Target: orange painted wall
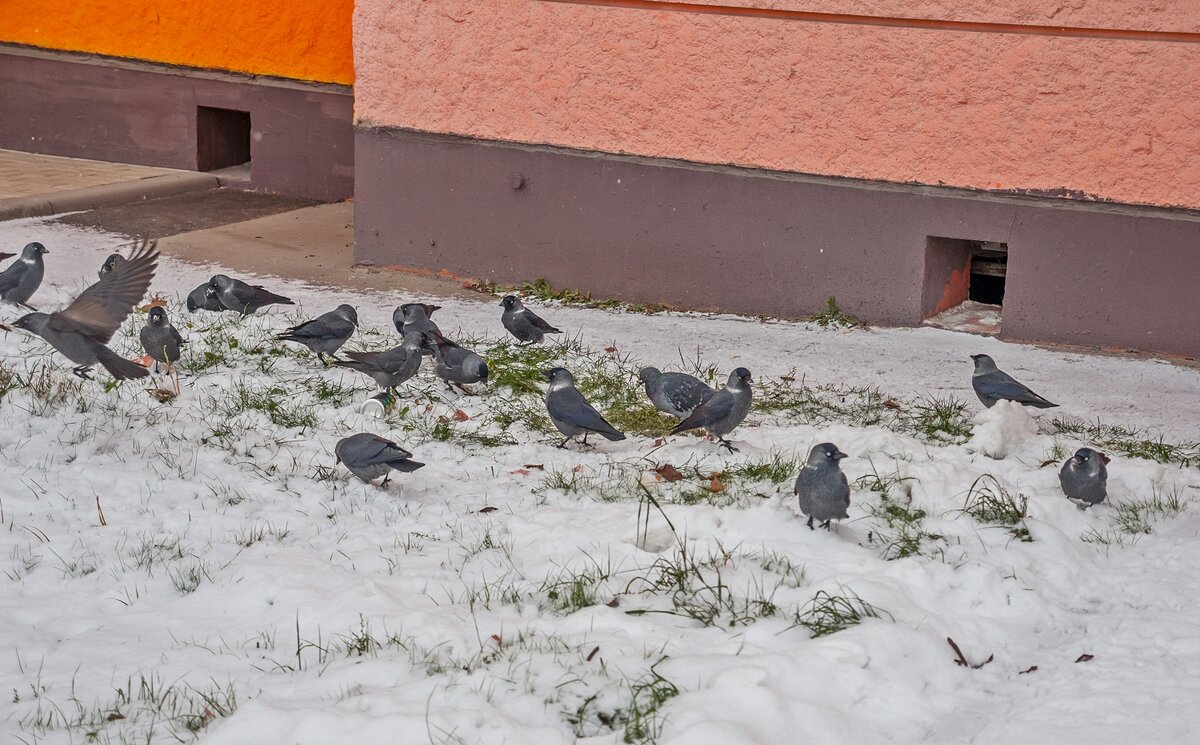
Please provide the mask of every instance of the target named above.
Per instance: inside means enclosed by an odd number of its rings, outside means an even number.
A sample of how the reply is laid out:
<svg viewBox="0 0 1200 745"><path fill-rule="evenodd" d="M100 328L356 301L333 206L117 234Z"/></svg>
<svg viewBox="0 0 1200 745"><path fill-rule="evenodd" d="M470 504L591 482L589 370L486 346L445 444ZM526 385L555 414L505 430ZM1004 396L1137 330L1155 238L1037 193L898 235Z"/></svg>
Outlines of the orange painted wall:
<svg viewBox="0 0 1200 745"><path fill-rule="evenodd" d="M195 67L218 69L312 81L352 84L354 79L351 34L353 0L72 0L52 4L41 0L0 0L0 40L51 49L93 53Z"/></svg>
<svg viewBox="0 0 1200 745"><path fill-rule="evenodd" d="M1121 202L1200 208L1200 44L873 27L627 9L520 0L358 0L355 11L356 115L359 124L397 126L435 132L817 174L990 189L1079 192ZM971 21L1189 32L1200 30L1200 1L1183 0L725 0L720 4Z"/></svg>

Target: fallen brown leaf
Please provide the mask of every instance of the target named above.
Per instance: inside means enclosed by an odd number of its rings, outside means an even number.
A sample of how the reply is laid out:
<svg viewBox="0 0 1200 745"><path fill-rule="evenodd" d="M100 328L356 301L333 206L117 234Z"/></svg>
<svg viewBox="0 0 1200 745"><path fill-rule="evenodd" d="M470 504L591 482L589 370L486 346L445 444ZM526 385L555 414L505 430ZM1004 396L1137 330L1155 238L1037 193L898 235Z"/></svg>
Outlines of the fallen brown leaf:
<svg viewBox="0 0 1200 745"><path fill-rule="evenodd" d="M605 605L609 607L615 608L619 606L619 597L615 597Z"/></svg>
<svg viewBox="0 0 1200 745"><path fill-rule="evenodd" d="M460 409L456 409L453 415L453 419L456 421L461 422L467 421L470 417L464 411Z"/></svg>
<svg viewBox="0 0 1200 745"><path fill-rule="evenodd" d="M1026 674L1034 672L1039 669L1037 665L1033 665L1025 670L1019 671L1018 675L1019 674Z"/></svg>
<svg viewBox="0 0 1200 745"><path fill-rule="evenodd" d="M717 475L713 475L707 487L708 490L713 493L719 493L725 491L726 485L719 479Z"/></svg>
<svg viewBox="0 0 1200 745"><path fill-rule="evenodd" d="M1094 659L1094 655L1085 653L1078 657L1075 661L1075 663L1087 662Z"/></svg>
<svg viewBox="0 0 1200 745"><path fill-rule="evenodd" d="M146 312L156 307L167 307L167 301L160 296L156 296L153 297L146 303L138 308L139 311Z"/></svg>
<svg viewBox="0 0 1200 745"><path fill-rule="evenodd" d="M516 469L512 471L509 474L526 476L530 475L530 471L523 469Z"/></svg>
<svg viewBox="0 0 1200 745"><path fill-rule="evenodd" d="M499 509L494 506L487 506L478 510L478 514L479 513L485 514L497 511Z"/></svg>
<svg viewBox="0 0 1200 745"><path fill-rule="evenodd" d="M684 476L680 471L670 464L664 464L653 470L659 477L668 482L674 482L682 480Z"/></svg>
<svg viewBox="0 0 1200 745"><path fill-rule="evenodd" d="M886 408L894 410L898 410L902 408L901 405L893 400L889 399L884 401L882 405Z"/></svg>
<svg viewBox="0 0 1200 745"><path fill-rule="evenodd" d="M1049 459L1042 462L1039 466L1039 468L1044 468L1048 466L1053 465L1057 463L1057 461L1053 459Z"/></svg>
<svg viewBox="0 0 1200 745"><path fill-rule="evenodd" d="M544 471L545 469L544 464L524 464L524 468L540 470Z"/></svg>

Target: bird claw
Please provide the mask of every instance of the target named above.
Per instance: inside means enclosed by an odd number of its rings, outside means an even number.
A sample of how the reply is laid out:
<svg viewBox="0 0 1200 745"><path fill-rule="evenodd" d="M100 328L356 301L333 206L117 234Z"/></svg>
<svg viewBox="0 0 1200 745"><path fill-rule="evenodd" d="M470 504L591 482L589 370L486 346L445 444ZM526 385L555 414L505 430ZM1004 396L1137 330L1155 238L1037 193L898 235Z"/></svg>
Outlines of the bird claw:
<svg viewBox="0 0 1200 745"><path fill-rule="evenodd" d="M731 442L722 438L719 441L720 446L724 447L728 449L730 453L739 452L739 450L737 447L733 446Z"/></svg>
<svg viewBox="0 0 1200 745"><path fill-rule="evenodd" d="M73 369L73 374L85 380L92 380L90 366L80 366Z"/></svg>

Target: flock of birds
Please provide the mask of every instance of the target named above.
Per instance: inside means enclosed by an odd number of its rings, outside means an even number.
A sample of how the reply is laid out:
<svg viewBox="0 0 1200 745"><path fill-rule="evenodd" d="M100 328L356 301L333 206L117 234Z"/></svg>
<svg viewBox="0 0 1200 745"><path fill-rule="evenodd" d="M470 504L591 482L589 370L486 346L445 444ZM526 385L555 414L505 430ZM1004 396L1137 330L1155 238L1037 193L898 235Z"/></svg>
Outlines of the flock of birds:
<svg viewBox="0 0 1200 745"><path fill-rule="evenodd" d="M37 335L76 365L73 373L88 380L92 366L100 363L117 381L143 377L162 366L180 391L174 367L187 343L161 306L152 306L139 336L146 356L137 361L127 360L108 348L108 342L150 288L159 256L155 243L141 241L127 257L113 253L100 268L99 279L62 310L51 313L31 312L14 321L14 326ZM431 317L440 306L411 302L397 307L392 317L402 343L386 351L338 353L359 326L356 310L347 304L283 331L275 338L307 347L322 361L370 376L386 396L395 396L396 388L417 374L424 356L432 356L435 374L449 385L468 392L467 385L487 382L488 366L480 355L446 338ZM655 408L680 420L670 434L702 429L731 452L738 450L726 437L740 425L751 409L753 378L744 366L731 371L725 386L717 391L692 375L645 367L638 376ZM838 462L848 456L830 442L814 445L793 487L811 530L815 520L828 530L831 521L847 518L851 490ZM576 387L571 371L558 366L544 372L548 382L545 403L551 421L564 437L558 448L580 435L584 446L592 433L613 441L626 439L594 407ZM335 445L336 460L365 483L382 477L385 485L392 471L409 472L424 466L399 444L371 433L360 433L342 439ZM272 305L295 305L289 298L219 273L187 295L188 311L236 312L246 316ZM1082 447L1061 466L1060 483L1067 497L1084 509L1107 498L1107 455ZM998 369L989 355L973 355L972 387L986 408L1004 400L1040 409L1057 406ZM31 242L0 275L0 300L26 307L43 280L45 246ZM562 333L509 294L502 301L501 325L523 345L541 343L546 335Z"/></svg>

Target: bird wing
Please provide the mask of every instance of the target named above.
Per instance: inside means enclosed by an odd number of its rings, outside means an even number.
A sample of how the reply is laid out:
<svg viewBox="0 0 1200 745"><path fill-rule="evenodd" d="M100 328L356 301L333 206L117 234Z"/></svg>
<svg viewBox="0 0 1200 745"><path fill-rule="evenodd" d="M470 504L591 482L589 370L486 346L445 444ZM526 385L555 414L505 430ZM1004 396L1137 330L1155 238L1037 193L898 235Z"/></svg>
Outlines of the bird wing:
<svg viewBox="0 0 1200 745"><path fill-rule="evenodd" d="M64 310L51 314L48 326L57 331L82 331L101 343L107 343L137 303L144 297L156 271L158 255L156 243L143 241L137 248L129 260L121 264L96 283L88 287Z"/></svg>
<svg viewBox="0 0 1200 745"><path fill-rule="evenodd" d="M370 440L364 440L361 444L355 460L364 465L388 463L393 460L411 457L411 453L405 450L392 441L374 435Z"/></svg>
<svg viewBox="0 0 1200 745"><path fill-rule="evenodd" d="M1017 381L1003 371L996 371L980 377L978 381L982 389L988 394L995 397L1020 402L1049 402L1021 383Z"/></svg>
<svg viewBox="0 0 1200 745"><path fill-rule="evenodd" d="M561 333L561 331L548 323L538 315L526 308L524 312L532 326L541 331L548 333Z"/></svg>
<svg viewBox="0 0 1200 745"><path fill-rule="evenodd" d="M286 336L321 339L341 336L341 332L333 327L338 319L328 318L322 316L288 329L279 336Z"/></svg>
<svg viewBox="0 0 1200 745"><path fill-rule="evenodd" d="M589 431L599 432L618 433L596 410L577 389L568 387L554 392L547 399L547 407L552 417Z"/></svg>
<svg viewBox="0 0 1200 745"><path fill-rule="evenodd" d="M173 325L168 326L171 337L180 347L187 345L187 342Z"/></svg>
<svg viewBox="0 0 1200 745"><path fill-rule="evenodd" d="M2 272L0 272L0 294L6 293L11 290L17 287L21 279L25 272L27 266L20 261L16 261Z"/></svg>
<svg viewBox="0 0 1200 745"><path fill-rule="evenodd" d="M688 430L706 427L715 422L722 420L732 412L735 401L733 394L723 389L716 393L705 402L694 409L690 415L671 430L673 434Z"/></svg>
<svg viewBox="0 0 1200 745"><path fill-rule="evenodd" d="M680 410L692 410L706 401L714 395L715 391L701 381L685 374L663 376L661 387L662 393L670 403Z"/></svg>

